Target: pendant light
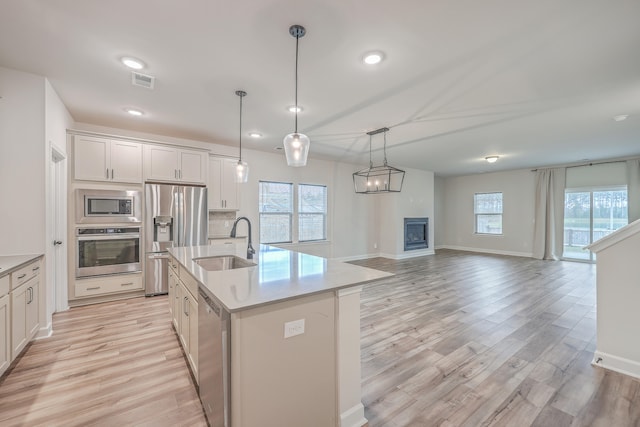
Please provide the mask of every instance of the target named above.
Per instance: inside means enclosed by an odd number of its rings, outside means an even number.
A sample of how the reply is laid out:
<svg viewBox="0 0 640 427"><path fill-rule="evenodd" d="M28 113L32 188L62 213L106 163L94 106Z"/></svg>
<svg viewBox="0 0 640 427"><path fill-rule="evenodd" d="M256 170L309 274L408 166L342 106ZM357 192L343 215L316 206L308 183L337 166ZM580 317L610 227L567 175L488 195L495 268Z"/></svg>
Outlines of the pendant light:
<svg viewBox="0 0 640 427"><path fill-rule="evenodd" d="M296 38L295 82L295 128L294 133L288 134L283 141L288 166L297 167L306 166L310 143L310 139L305 135L298 132L297 124L298 106L298 50L299 38L303 37L306 32L305 28L299 25L294 25L289 28L289 33Z"/></svg>
<svg viewBox="0 0 640 427"><path fill-rule="evenodd" d="M236 165L236 170L235 181L238 183L246 183L248 179L248 174L249 170L248 163L242 160L242 98L248 94L245 91L239 90L234 93L240 98L240 105L239 146L239 159Z"/></svg>
<svg viewBox="0 0 640 427"><path fill-rule="evenodd" d="M386 153L386 134L390 129L385 127L372 131L366 133L369 135L369 143L370 163L369 168L358 171L352 174L356 193L365 194L400 192L402 188L405 172L397 168L388 165ZM384 164L379 166L374 166L372 159L372 136L380 133L384 133Z"/></svg>

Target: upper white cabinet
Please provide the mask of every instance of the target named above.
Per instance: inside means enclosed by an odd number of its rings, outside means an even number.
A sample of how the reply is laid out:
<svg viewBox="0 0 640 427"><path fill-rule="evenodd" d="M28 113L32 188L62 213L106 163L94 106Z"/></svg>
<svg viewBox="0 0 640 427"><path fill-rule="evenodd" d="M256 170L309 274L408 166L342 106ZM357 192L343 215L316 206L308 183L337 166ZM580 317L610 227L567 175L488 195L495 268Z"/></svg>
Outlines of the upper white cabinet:
<svg viewBox="0 0 640 427"><path fill-rule="evenodd" d="M76 180L85 180L130 183L142 183L142 145L134 142L115 140L103 138L77 135L74 139L74 176Z"/></svg>
<svg viewBox="0 0 640 427"><path fill-rule="evenodd" d="M215 157L209 157L209 175L208 186L209 190L208 195L208 204L210 210L239 210L238 185L235 181L235 174L237 161L232 159Z"/></svg>
<svg viewBox="0 0 640 427"><path fill-rule="evenodd" d="M203 151L190 150L167 146L149 145L145 145L145 178L149 180L204 184L206 181L206 170L207 153Z"/></svg>

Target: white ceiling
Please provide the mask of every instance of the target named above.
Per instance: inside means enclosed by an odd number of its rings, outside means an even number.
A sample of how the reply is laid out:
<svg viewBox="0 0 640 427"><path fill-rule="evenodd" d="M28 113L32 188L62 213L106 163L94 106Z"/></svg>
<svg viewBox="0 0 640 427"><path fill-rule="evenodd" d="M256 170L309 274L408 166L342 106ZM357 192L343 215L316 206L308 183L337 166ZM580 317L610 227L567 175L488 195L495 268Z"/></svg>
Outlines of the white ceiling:
<svg viewBox="0 0 640 427"><path fill-rule="evenodd" d="M300 39L299 80L299 130L311 137L311 158L331 158L368 163L368 131L386 126L391 128L387 140L390 165L429 170L447 176L640 155L640 0L465 0L184 0L0 0L0 66L47 76L77 122L237 146L239 98L233 93L240 88L249 93L244 99L243 130L263 133L263 139L243 138L243 146L272 152L294 128L294 118L285 108L294 103L295 40L287 30L292 23L305 26L308 34ZM140 57L148 66L143 72L156 77L155 90L132 86L130 72L118 60L123 56ZM371 50L382 50L387 58L376 66L363 65L362 55ZM373 138L374 163L381 163L382 137ZM123 111L130 106L147 112L142 118L134 118ZM491 166L482 159L489 155L500 155L500 160ZM630 114L626 121L614 122L612 116Z"/></svg>

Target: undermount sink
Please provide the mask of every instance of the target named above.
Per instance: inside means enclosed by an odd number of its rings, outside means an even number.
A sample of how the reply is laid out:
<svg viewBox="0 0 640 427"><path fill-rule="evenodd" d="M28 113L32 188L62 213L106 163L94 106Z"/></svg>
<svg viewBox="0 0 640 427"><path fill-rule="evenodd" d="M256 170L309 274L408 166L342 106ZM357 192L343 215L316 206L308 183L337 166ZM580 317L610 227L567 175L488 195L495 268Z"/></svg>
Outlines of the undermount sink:
<svg viewBox="0 0 640 427"><path fill-rule="evenodd" d="M230 255L228 256L220 256L197 258L193 260L207 271L218 271L245 268L255 266L256 264L239 257Z"/></svg>

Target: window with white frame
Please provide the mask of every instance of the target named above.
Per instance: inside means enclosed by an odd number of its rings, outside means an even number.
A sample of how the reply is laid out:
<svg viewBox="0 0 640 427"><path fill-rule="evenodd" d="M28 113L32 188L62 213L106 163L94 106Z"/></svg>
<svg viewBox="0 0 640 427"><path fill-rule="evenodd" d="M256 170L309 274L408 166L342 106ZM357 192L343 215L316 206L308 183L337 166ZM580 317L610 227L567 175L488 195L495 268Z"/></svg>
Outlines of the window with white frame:
<svg viewBox="0 0 640 427"><path fill-rule="evenodd" d="M502 192L494 192L492 193L476 193L474 196L475 234L489 234L502 235L503 198Z"/></svg>
<svg viewBox="0 0 640 427"><path fill-rule="evenodd" d="M318 241L327 239L327 187L323 185L297 184L297 193L294 193L294 184L289 183L266 181L259 181L259 190L260 244Z"/></svg>
<svg viewBox="0 0 640 427"><path fill-rule="evenodd" d="M298 241L309 241L326 240L327 194L327 187L322 185L299 184L298 189Z"/></svg>
<svg viewBox="0 0 640 427"><path fill-rule="evenodd" d="M259 201L260 243L277 243L292 242L293 216L293 183L259 181Z"/></svg>

